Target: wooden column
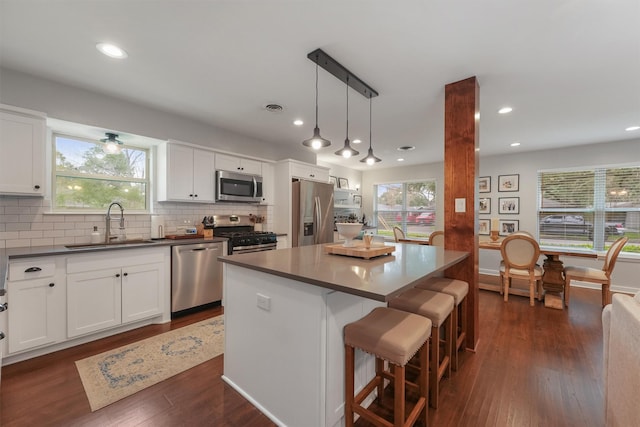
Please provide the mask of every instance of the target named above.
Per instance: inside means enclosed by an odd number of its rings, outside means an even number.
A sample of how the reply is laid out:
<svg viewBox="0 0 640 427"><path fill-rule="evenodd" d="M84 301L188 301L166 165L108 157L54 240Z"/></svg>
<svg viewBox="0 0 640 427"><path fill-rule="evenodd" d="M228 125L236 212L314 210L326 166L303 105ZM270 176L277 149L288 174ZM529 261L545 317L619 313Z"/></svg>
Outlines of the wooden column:
<svg viewBox="0 0 640 427"><path fill-rule="evenodd" d="M466 281L469 285L467 317L469 324L466 342L466 348L475 349L479 336L479 325L478 300L479 294L478 241L476 200L477 196L476 185L478 174L478 158L476 150L479 146L479 108L479 87L476 77L445 85L445 116L444 175L445 191L444 195L445 207L445 248L469 252L471 257L444 272L445 276Z"/></svg>

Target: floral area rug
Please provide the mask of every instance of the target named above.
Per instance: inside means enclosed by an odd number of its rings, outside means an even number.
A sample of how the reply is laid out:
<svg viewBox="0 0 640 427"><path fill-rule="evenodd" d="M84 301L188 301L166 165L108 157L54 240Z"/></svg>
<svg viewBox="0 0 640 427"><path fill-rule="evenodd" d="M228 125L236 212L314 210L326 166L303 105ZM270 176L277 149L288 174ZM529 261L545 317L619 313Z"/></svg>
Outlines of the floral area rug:
<svg viewBox="0 0 640 427"><path fill-rule="evenodd" d="M224 319L222 315L124 346L90 357L75 362L93 412L99 409L215 357L224 352Z"/></svg>

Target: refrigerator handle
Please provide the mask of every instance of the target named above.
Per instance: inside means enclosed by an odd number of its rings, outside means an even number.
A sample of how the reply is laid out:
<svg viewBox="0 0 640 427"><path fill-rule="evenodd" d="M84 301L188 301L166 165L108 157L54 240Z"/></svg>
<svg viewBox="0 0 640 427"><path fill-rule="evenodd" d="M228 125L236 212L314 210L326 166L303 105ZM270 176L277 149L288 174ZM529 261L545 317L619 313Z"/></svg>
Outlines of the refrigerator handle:
<svg viewBox="0 0 640 427"><path fill-rule="evenodd" d="M320 230L319 228L321 224L322 213L321 210L320 198L317 195L314 199L315 206L315 210L314 227L315 227L314 234L314 243L319 245L320 241Z"/></svg>

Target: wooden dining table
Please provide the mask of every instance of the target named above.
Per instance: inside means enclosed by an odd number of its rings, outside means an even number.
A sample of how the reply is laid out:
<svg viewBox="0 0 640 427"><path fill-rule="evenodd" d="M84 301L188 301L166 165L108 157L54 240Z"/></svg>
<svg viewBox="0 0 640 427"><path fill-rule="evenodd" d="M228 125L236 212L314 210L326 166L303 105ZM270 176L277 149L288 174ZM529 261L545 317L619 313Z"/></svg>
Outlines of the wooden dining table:
<svg viewBox="0 0 640 427"><path fill-rule="evenodd" d="M571 248L550 247L540 246L540 253L546 256L543 265L543 287L545 294L545 306L559 309L563 309L563 301L560 295L564 290L565 282L563 262L560 257L565 256L592 258L597 258L597 253ZM503 238L496 241L482 240L479 243L479 248L484 249L500 250Z"/></svg>

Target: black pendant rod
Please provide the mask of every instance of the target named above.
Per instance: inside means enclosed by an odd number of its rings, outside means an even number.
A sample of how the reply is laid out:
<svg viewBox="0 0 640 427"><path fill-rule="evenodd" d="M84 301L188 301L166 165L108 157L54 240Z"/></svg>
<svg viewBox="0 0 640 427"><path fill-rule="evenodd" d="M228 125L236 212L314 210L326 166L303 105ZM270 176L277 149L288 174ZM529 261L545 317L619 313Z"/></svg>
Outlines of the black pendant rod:
<svg viewBox="0 0 640 427"><path fill-rule="evenodd" d="M378 96L378 92L376 91L330 56L320 49L316 49L307 55L308 58L346 84L366 98L372 98Z"/></svg>

